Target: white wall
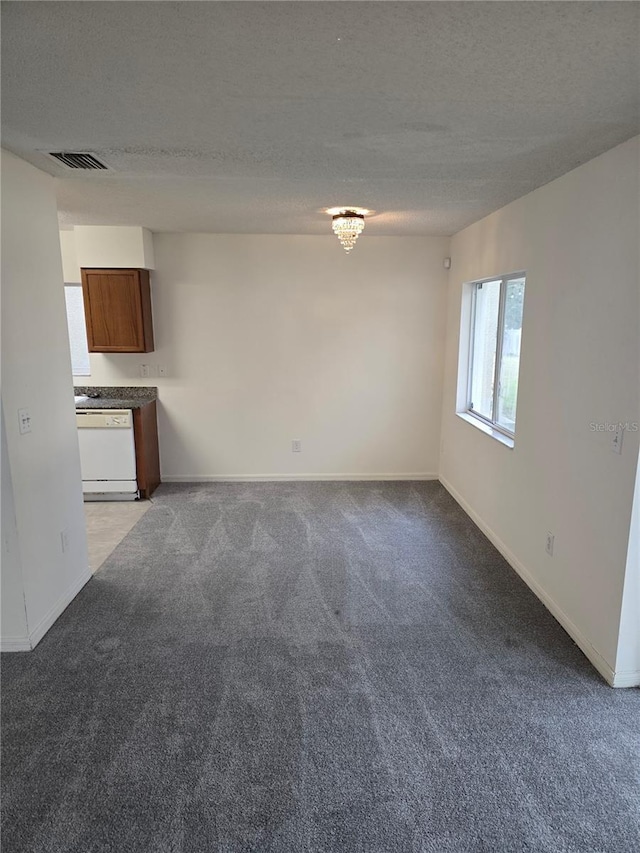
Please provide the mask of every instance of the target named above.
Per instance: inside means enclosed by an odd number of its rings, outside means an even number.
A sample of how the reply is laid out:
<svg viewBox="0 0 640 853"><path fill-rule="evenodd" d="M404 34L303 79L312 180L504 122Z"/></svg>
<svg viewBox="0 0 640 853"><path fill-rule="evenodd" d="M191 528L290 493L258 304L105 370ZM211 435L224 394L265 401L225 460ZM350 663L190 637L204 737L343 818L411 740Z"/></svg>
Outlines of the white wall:
<svg viewBox="0 0 640 853"><path fill-rule="evenodd" d="M72 284L81 282L81 270L77 259L75 230L60 231L60 240L63 274L63 279L65 283Z"/></svg>
<svg viewBox="0 0 640 853"><path fill-rule="evenodd" d="M156 352L146 355L91 355L92 374L89 380L78 378L76 384L158 384L162 478L286 476L418 476L437 475L446 301L446 273L442 266L450 244L447 238L374 238L365 234L349 257L333 237L154 234L156 271L151 275ZM168 377L139 380L139 364L164 365ZM291 453L291 440L302 440L302 454Z"/></svg>
<svg viewBox="0 0 640 853"><path fill-rule="evenodd" d="M13 490L4 423L4 412L0 414L1 472L1 520L2 528L1 571L1 617L0 628L3 650L13 647L17 649L24 648L28 645L28 634L17 528L13 498Z"/></svg>
<svg viewBox="0 0 640 853"><path fill-rule="evenodd" d="M610 681L615 671L639 433L626 432L622 456L610 452L610 433L592 430L591 423L639 422L640 361L638 251L639 139L623 144L462 231L452 239L440 471L442 479L525 576ZM527 273L515 449L511 450L456 416L456 392L463 282L524 269ZM546 531L556 534L553 559L544 553Z"/></svg>
<svg viewBox="0 0 640 853"><path fill-rule="evenodd" d="M89 577L78 446L62 279L62 268L53 179L6 151L2 155L2 394L10 481L3 481L4 488L12 488L20 572L11 571L12 579L22 578L28 636L24 649L37 642ZM28 407L32 421L32 431L24 436L18 433L18 411ZM60 537L63 530L68 532L69 548L63 553ZM13 624L8 623L8 639L15 640ZM18 590L11 591L12 600L19 600Z"/></svg>
<svg viewBox="0 0 640 853"><path fill-rule="evenodd" d="M616 672L620 674L620 678L633 684L639 682L635 676L640 670L640 456L638 462L629 539L625 579L616 666Z"/></svg>
<svg viewBox="0 0 640 853"><path fill-rule="evenodd" d="M149 230L138 226L76 226L74 230L75 254L79 267L100 268L154 268L153 236Z"/></svg>

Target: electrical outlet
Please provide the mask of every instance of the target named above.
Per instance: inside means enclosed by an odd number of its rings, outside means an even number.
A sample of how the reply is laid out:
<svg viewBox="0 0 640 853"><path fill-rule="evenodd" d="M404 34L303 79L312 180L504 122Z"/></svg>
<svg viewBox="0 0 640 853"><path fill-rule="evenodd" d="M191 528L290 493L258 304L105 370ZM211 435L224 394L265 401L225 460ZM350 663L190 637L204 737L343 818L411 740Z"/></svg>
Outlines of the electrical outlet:
<svg viewBox="0 0 640 853"><path fill-rule="evenodd" d="M545 551L549 556L553 556L554 546L554 541L555 537L553 533L547 532L546 537Z"/></svg>
<svg viewBox="0 0 640 853"><path fill-rule="evenodd" d="M622 446L623 442L624 430L622 424L618 424L612 434L611 441L611 451L617 454L622 454Z"/></svg>
<svg viewBox="0 0 640 853"><path fill-rule="evenodd" d="M301 444L301 440L292 440L292 452L296 453L297 452L301 452L302 450Z"/></svg>
<svg viewBox="0 0 640 853"><path fill-rule="evenodd" d="M61 545L62 553L66 553L69 549L69 532L66 528L60 532Z"/></svg>
<svg viewBox="0 0 640 853"><path fill-rule="evenodd" d="M19 433L23 435L31 432L31 418L29 409L23 408L18 410L19 424Z"/></svg>
<svg viewBox="0 0 640 853"><path fill-rule="evenodd" d="M143 378L149 378L150 374L150 366L147 364L141 364L140 367L140 376Z"/></svg>

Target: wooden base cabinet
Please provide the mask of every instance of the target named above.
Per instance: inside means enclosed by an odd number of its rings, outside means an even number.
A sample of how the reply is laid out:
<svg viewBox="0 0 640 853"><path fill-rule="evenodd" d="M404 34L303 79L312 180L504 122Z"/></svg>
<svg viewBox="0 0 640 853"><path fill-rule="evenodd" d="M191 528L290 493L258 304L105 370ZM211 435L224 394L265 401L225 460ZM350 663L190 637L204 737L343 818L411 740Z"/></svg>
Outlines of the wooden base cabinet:
<svg viewBox="0 0 640 853"><path fill-rule="evenodd" d="M157 418L157 409L155 400L133 410L133 417L137 480L140 497L149 498L160 483L160 472Z"/></svg>
<svg viewBox="0 0 640 853"><path fill-rule="evenodd" d="M121 352L153 352L154 346L149 271L144 269L90 269L81 269L88 347L90 352L116 353Z"/></svg>

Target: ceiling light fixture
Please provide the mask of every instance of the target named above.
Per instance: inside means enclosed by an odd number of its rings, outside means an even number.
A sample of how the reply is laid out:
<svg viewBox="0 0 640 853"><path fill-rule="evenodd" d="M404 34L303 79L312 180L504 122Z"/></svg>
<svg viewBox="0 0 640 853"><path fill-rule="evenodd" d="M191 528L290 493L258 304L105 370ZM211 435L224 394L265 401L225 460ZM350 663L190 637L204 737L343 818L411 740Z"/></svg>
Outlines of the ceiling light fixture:
<svg viewBox="0 0 640 853"><path fill-rule="evenodd" d="M338 238L346 253L350 253L354 246L365 225L365 215L372 213L369 210L357 207L347 206L348 207L331 208L326 211L332 218L332 230Z"/></svg>

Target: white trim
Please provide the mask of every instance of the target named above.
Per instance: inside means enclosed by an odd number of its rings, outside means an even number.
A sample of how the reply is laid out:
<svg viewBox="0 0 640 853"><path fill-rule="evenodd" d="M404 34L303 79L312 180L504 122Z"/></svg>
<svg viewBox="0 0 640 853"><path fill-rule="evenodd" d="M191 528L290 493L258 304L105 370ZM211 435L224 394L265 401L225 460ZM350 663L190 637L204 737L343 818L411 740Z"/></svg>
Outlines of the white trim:
<svg viewBox="0 0 640 853"><path fill-rule="evenodd" d="M28 637L6 637L4 638L0 638L0 652L16 652L31 651L31 644Z"/></svg>
<svg viewBox="0 0 640 853"><path fill-rule="evenodd" d="M616 673L599 651L594 648L580 630L534 578L527 569L448 481L440 475L440 482L486 536L566 631L611 687L630 687L640 683L640 673L622 672Z"/></svg>
<svg viewBox="0 0 640 853"><path fill-rule="evenodd" d="M497 440L509 449L513 449L515 444L514 437L507 435L489 423L482 420L478 417L466 411L459 411L455 414L460 418L485 434Z"/></svg>
<svg viewBox="0 0 640 853"><path fill-rule="evenodd" d="M66 608L85 585L93 576L89 568L86 568L83 572L50 609L34 629L29 633L29 640L32 649L36 646Z"/></svg>
<svg viewBox="0 0 640 853"><path fill-rule="evenodd" d="M162 482L188 483L193 482L252 482L275 481L430 481L438 479L438 473L419 473L393 474L288 474L238 475L206 475L202 476L190 475L162 475Z"/></svg>
<svg viewBox="0 0 640 853"><path fill-rule="evenodd" d="M618 687L623 688L635 687L640 686L640 670L635 671L618 671L614 673L613 682L612 686L618 688Z"/></svg>

